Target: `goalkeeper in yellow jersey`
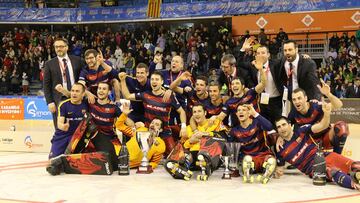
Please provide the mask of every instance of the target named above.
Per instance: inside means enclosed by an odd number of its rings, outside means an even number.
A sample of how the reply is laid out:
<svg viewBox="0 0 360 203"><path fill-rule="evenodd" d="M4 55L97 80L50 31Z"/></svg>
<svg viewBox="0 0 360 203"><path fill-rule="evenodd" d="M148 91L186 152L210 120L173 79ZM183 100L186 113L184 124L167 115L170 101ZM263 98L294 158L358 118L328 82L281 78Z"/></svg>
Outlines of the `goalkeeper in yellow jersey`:
<svg viewBox="0 0 360 203"><path fill-rule="evenodd" d="M184 156L173 156L175 152L169 155L168 159L165 165L166 170L175 178L188 180L191 178L192 174L191 170L201 169L201 174L197 176L197 180L207 180L211 173L219 167L220 163L220 157L224 150L224 139L220 138L214 137L214 132L218 132L225 129L221 125L221 120L216 120L212 124L206 117L207 112L202 104L192 106L192 117L190 120L190 124L187 128L188 137L183 144L184 152Z"/></svg>
<svg viewBox="0 0 360 203"><path fill-rule="evenodd" d="M143 157L143 153L139 146L139 145L136 139L136 132L143 131L147 131L151 132L151 139L149 139L150 146L151 146L147 154L147 157L152 168L156 168L159 163L160 162L165 151L165 144L163 140L159 136L158 138L159 133L163 130L163 123L160 119L156 118L151 121L149 128L143 127L143 125L139 127L134 130L130 127L125 124L128 114L132 111L130 108L130 104L124 103L122 106L122 114L118 118L116 124L116 130L121 131L126 137L131 137L129 141L126 143L129 153L130 164L130 168L135 168L139 166ZM119 153L121 146L117 146L116 149L117 154Z"/></svg>

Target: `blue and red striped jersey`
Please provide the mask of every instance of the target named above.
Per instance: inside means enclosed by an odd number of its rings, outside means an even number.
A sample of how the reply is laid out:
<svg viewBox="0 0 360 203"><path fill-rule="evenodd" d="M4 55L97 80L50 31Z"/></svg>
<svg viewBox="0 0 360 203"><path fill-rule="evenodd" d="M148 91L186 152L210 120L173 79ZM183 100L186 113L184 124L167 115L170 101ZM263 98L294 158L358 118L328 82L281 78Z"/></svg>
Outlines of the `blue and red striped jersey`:
<svg viewBox="0 0 360 203"><path fill-rule="evenodd" d="M163 96L161 95L155 95L150 91L146 91L148 92L137 93L135 94L136 100L140 100L144 102L143 103L145 114L144 113L145 121L145 126L148 127L152 120L155 118L162 120L163 124L163 132L160 134L163 136L170 136L171 134L171 130L169 126L170 117L170 113L172 109L177 109L181 107L179 103L175 97L173 93L169 100L165 102L163 100Z"/></svg>
<svg viewBox="0 0 360 203"><path fill-rule="evenodd" d="M241 144L241 148L240 148L242 155L248 155L255 156L263 152L270 151L269 147L267 146L265 138L266 134L266 131L268 131L272 130L272 123L260 115L258 115L249 126L245 128L240 125L236 125L238 126L232 128L229 134L230 135L229 140L229 141L234 142L238 142Z"/></svg>
<svg viewBox="0 0 360 203"><path fill-rule="evenodd" d="M315 143L311 139L310 135L313 135L311 128L312 125L303 125L295 131L290 141L284 140L283 148L279 148L281 149L277 153L281 159L291 164L307 175L311 174L313 165L313 161L316 153L318 149Z"/></svg>
<svg viewBox="0 0 360 203"><path fill-rule="evenodd" d="M239 122L236 116L237 107L241 104L252 104L254 108L257 112L260 112L257 102L257 93L255 90L255 88L251 88L241 97L239 98L235 97L231 97L230 99L226 101L225 105L223 106L222 113L223 111L226 115L230 115L231 119L232 126L236 126L240 123Z"/></svg>
<svg viewBox="0 0 360 203"><path fill-rule="evenodd" d="M118 77L118 71L114 68L109 72L107 74L102 66L99 66L97 70L89 69L87 66L83 68L82 69L80 73L79 80L82 80L86 82L86 86L87 86L90 92L96 95L98 84L100 82L109 82L113 79Z"/></svg>
<svg viewBox="0 0 360 203"><path fill-rule="evenodd" d="M98 131L106 135L113 136L115 136L114 127L114 125L115 119L121 115L121 111L119 107L114 104L109 103L103 105L99 104L96 100L95 104L90 104L90 106L89 111L92 117L92 121L96 124Z"/></svg>

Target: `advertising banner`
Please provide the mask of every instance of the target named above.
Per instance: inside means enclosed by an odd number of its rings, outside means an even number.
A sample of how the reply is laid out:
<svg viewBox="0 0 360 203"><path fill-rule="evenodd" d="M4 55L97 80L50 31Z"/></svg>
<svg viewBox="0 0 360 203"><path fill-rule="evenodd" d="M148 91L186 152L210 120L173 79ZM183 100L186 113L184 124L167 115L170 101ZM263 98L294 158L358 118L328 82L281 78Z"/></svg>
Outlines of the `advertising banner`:
<svg viewBox="0 0 360 203"><path fill-rule="evenodd" d="M25 119L36 120L52 120L52 115L50 111L49 111L44 97L28 97L23 101L25 101L24 110L24 117Z"/></svg>
<svg viewBox="0 0 360 203"><path fill-rule="evenodd" d="M348 98L350 99L341 99L343 103L343 107L337 110L333 110L331 114L331 121L332 123L338 121L344 121L348 123L351 123L360 124L360 99L352 99Z"/></svg>
<svg viewBox="0 0 360 203"><path fill-rule="evenodd" d="M24 100L19 98L0 98L0 120L23 120L24 118Z"/></svg>
<svg viewBox="0 0 360 203"><path fill-rule="evenodd" d="M298 13L274 13L254 15L238 16L232 16L232 32L234 36L243 35L247 29L252 34L259 34L260 28L264 28L267 34L276 34L279 32L279 28L283 28L284 31L288 33L311 33L355 30L360 29L360 10L353 9L355 10L337 11Z"/></svg>
<svg viewBox="0 0 360 203"><path fill-rule="evenodd" d="M51 140L53 134L49 132L45 131L46 132L36 131L0 131L0 151L10 151L33 152L47 152L47 154L50 150L51 144L50 140Z"/></svg>
<svg viewBox="0 0 360 203"><path fill-rule="evenodd" d="M355 9L360 7L360 0L299 0L295 1L283 0L256 0L244 1L240 0L234 1L224 0L220 1L198 2L185 3L180 1L176 3L162 3L161 5L159 18L197 17L204 16L220 16L241 15L265 13L292 12L317 11L325 11L337 9ZM126 20L130 21L136 19L148 19L146 14L148 7L146 3L138 5L122 6L117 7L95 8L86 7L69 9L65 8L46 8L42 9L28 8L0 8L0 21L5 22L40 22L73 23L99 21L117 21ZM292 22L286 18L282 18L280 23ZM330 23L334 18L328 20ZM286 22L282 19L287 19ZM155 0L151 0L153 3Z"/></svg>

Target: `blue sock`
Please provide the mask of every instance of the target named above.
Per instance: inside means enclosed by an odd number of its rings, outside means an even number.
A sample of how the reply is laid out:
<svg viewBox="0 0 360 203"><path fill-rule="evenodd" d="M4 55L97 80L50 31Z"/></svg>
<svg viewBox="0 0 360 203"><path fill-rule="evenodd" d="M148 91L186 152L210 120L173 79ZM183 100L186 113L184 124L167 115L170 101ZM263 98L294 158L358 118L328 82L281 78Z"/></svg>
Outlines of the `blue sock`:
<svg viewBox="0 0 360 203"><path fill-rule="evenodd" d="M332 174L332 178L333 182L334 182L339 185L346 188L353 189L354 189L353 185L354 183L352 179L349 175L344 173L341 171L333 171Z"/></svg>

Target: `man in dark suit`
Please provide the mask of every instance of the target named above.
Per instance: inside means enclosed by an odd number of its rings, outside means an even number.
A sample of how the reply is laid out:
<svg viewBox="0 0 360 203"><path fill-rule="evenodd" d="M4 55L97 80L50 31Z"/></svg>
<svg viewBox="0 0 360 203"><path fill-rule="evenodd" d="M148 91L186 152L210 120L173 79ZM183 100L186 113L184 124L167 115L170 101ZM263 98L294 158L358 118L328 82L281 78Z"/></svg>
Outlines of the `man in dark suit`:
<svg viewBox="0 0 360 203"><path fill-rule="evenodd" d="M221 70L222 70L220 74L219 81L220 85L222 86L225 84L227 86L229 95L232 96L231 87L231 82L233 78L239 78L243 79L244 82L245 80L245 86L249 88L254 87L254 83L249 78L249 74L248 70L241 68L237 68L236 65L236 61L235 57L231 54L227 54L222 57L221 62Z"/></svg>
<svg viewBox="0 0 360 203"><path fill-rule="evenodd" d="M315 62L311 59L306 59L298 54L298 48L296 42L291 40L289 40L284 42L283 48L285 57L281 60L280 67L276 72L277 77L275 80L276 85L281 94L284 92L284 85L288 90L288 97L290 101L292 90L297 88L301 88L305 91L308 96L308 100L320 100L321 94L317 86L320 82L316 72L316 66Z"/></svg>
<svg viewBox="0 0 360 203"><path fill-rule="evenodd" d="M345 93L346 98L360 98L360 77L357 77L354 82L354 85L348 86Z"/></svg>
<svg viewBox="0 0 360 203"><path fill-rule="evenodd" d="M56 111L59 104L63 99L67 99L65 95L69 96L69 93L73 84L78 81L79 75L81 69L84 65L80 57L72 56L67 55L68 47L68 43L66 39L61 38L57 38L54 42L54 47L57 57L54 58L46 62L44 66L44 78L43 82L44 92L49 111L53 114L54 127L56 128L57 124L56 119ZM61 92L58 91L61 90Z"/></svg>

